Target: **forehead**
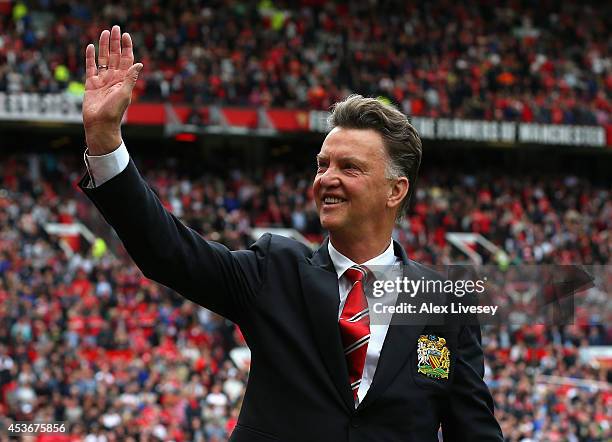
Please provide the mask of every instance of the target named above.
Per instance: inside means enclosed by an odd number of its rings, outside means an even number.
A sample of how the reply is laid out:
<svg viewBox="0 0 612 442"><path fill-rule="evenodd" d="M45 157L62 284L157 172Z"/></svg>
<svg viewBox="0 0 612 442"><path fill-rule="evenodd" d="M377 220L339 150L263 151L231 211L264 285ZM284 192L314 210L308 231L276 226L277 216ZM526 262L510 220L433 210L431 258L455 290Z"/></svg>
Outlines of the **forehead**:
<svg viewBox="0 0 612 442"><path fill-rule="evenodd" d="M319 157L324 157L343 156L348 155L364 159L373 158L378 159L386 157L386 153L381 135L373 129L357 129L336 127L327 135L320 150Z"/></svg>

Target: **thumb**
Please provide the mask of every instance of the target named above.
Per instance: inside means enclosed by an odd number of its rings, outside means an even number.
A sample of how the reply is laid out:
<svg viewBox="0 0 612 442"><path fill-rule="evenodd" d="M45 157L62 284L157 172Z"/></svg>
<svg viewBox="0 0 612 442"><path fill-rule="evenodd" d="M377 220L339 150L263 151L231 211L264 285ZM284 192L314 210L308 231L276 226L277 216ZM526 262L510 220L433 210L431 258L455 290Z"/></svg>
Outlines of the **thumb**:
<svg viewBox="0 0 612 442"><path fill-rule="evenodd" d="M126 92L131 93L135 85L138 78L139 74L143 67L143 63L136 63L129 68L124 82L122 87L124 88Z"/></svg>

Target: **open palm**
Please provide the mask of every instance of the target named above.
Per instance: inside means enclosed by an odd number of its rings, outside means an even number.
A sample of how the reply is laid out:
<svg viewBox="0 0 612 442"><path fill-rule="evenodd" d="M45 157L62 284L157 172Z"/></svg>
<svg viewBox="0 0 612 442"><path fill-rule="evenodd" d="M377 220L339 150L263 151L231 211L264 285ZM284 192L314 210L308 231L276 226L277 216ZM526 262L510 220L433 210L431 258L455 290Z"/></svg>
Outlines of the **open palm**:
<svg viewBox="0 0 612 442"><path fill-rule="evenodd" d="M142 66L141 62L134 64L134 58L131 37L127 32L121 35L120 26L113 26L112 31L105 30L100 34L98 60L96 64L94 44L88 45L86 49L86 79L82 113L85 130L105 130L119 128L122 117L131 100L131 94Z"/></svg>

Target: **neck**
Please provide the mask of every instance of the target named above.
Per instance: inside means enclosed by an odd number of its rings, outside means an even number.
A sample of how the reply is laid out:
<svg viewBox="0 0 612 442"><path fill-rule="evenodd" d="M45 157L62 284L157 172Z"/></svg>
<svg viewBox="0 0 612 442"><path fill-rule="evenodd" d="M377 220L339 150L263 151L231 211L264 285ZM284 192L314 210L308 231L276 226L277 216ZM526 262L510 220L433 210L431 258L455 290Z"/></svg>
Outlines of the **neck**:
<svg viewBox="0 0 612 442"><path fill-rule="evenodd" d="M375 257L383 253L389 247L391 234L374 237L361 238L356 240L345 238L340 234L330 232L329 239L336 250L357 264L362 264Z"/></svg>

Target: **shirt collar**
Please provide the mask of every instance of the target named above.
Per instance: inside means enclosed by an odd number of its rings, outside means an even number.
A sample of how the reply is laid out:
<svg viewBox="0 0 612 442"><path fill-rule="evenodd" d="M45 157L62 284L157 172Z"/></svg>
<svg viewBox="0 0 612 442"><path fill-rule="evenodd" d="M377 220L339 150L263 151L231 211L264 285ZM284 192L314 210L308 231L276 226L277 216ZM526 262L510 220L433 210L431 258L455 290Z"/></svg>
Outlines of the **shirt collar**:
<svg viewBox="0 0 612 442"><path fill-rule="evenodd" d="M333 264L339 280L346 270L353 266L359 265L335 249L330 239L328 242L328 252ZM362 264L363 265L372 265L376 266L391 265L395 264L396 258L394 252L393 241L390 240L390 243L388 247L384 252Z"/></svg>

